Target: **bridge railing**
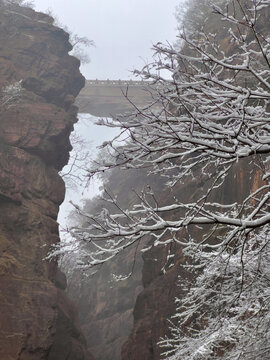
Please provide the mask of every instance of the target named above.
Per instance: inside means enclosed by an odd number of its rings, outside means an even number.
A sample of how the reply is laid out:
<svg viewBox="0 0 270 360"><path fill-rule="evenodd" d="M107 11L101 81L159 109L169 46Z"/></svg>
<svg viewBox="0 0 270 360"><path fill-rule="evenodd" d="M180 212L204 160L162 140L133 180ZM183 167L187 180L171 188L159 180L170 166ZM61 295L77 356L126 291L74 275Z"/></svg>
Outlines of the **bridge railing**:
<svg viewBox="0 0 270 360"><path fill-rule="evenodd" d="M101 80L95 79L97 80L86 80L86 85L90 85L95 86L93 85L100 86L122 86L120 87L129 86L148 86L152 84L153 83L142 80L140 81L128 80L108 80L110 79L105 80Z"/></svg>

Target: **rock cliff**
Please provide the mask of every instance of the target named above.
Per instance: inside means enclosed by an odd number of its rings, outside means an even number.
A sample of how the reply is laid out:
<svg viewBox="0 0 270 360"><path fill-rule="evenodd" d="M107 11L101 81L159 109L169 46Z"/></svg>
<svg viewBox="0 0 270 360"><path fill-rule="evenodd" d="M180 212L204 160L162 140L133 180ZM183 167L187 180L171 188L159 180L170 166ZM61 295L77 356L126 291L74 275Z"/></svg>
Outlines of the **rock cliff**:
<svg viewBox="0 0 270 360"><path fill-rule="evenodd" d="M65 277L58 268L56 262L43 261L51 245L59 240L57 218L59 206L64 198L65 191L64 184L57 172L67 163L70 148L69 136L76 118L76 109L73 105L75 97L84 84L84 79L79 71L79 61L67 54L71 49L66 33L53 25L51 17L16 5L7 5L0 1L0 88L1 92L0 107L0 325L0 359L11 360L76 360L94 359L86 351L84 338L77 325L75 309L62 290L66 287ZM14 97L14 84L23 89Z"/></svg>

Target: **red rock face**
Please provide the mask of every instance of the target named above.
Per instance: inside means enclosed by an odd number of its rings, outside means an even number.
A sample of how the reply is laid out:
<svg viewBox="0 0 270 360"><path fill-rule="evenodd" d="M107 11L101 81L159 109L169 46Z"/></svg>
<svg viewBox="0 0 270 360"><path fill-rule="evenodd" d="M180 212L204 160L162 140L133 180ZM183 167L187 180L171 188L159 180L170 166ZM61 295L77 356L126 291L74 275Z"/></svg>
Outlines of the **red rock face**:
<svg viewBox="0 0 270 360"><path fill-rule="evenodd" d="M151 271L151 274L154 278L137 297L135 307L133 312L134 320L134 324L132 332L127 342L124 346L122 352L122 359L127 359L131 360L142 359L147 360L160 359L161 350L157 344L158 340L168 332L168 319L175 312L174 300L176 292L175 287L180 270L179 266L174 268L165 275L159 274L153 271L153 252L150 257L144 258L144 265L143 272L147 272L148 277Z"/></svg>
<svg viewBox="0 0 270 360"><path fill-rule="evenodd" d="M49 263L44 260L51 245L59 241L57 220L58 209L64 197L64 183L57 173L68 160L68 153L71 148L68 137L76 119L76 108L72 105L75 97L84 84L84 79L79 71L79 61L67 54L71 49L66 32L51 25L52 18L25 8L3 6L0 1L0 90L9 85L21 80L24 88L19 101L11 106L1 106L0 111L0 359L7 360L57 360L94 359L86 352L84 339L76 324L76 312L64 293L65 279L54 262Z"/></svg>

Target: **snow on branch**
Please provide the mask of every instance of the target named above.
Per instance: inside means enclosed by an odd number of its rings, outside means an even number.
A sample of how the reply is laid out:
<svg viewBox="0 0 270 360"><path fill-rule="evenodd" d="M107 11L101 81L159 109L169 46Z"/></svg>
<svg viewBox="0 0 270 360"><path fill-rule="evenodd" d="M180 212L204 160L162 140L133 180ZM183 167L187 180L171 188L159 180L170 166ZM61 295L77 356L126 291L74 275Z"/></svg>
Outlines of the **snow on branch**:
<svg viewBox="0 0 270 360"><path fill-rule="evenodd" d="M93 263L104 261L144 236L148 235L157 237L157 243L162 243L159 233L184 244L185 240L178 238L177 233L183 229L196 225L218 225L227 227L227 235L214 246L230 242L240 233L252 231L269 223L269 215L267 210L269 203L268 173L270 145L269 127L270 71L267 57L270 50L270 45L267 34L263 34L259 21L254 25L254 17L259 18L261 8L251 3L252 8L243 13L244 8L239 7L240 17L233 13L222 13L216 9L227 23L228 39L236 51L227 51L222 42L218 43L215 35L199 32L198 37L182 33L183 46L179 52L169 45L157 44L154 48L157 58L155 62L146 66L139 72L140 76L152 80L152 105L138 110L135 104L133 113L103 122L107 126L119 126L121 133L114 140L103 145L111 155L109 161L105 159L90 169L89 177L117 167L121 169L148 168L150 173L167 178L167 185L171 192L181 182L190 181L199 175L205 184L203 191L194 203L182 203L180 199L159 208L151 201L152 195L145 193L138 197L138 203L131 209L125 210L112 198L107 200L114 204L116 213L112 214L105 210L97 216L91 215L87 227L72 229L75 238L93 242L98 250ZM227 176L247 162L251 162L251 168L256 169L261 180L260 189L253 195L251 191L244 200L231 206L211 206L208 201L226 182ZM172 73L172 79L163 78L159 72L165 69ZM168 222L168 214L173 210L178 212L178 218ZM110 244L101 249L97 242L108 240ZM243 3L237 0L238 7Z"/></svg>
<svg viewBox="0 0 270 360"><path fill-rule="evenodd" d="M180 49L159 43L154 46L155 60L136 74L150 81L151 103L141 109L134 103L134 111L113 119L101 120L100 124L110 127L119 127L120 133L112 141L102 144L110 156L97 160L89 170L89 178L111 170L147 169L149 175L165 182L166 202L147 185L143 190L129 189L134 194L132 204L127 208L122 205L115 195L108 190L103 191L103 209L96 214L91 214L77 206L76 210L83 218L83 225L74 227L69 231L76 241L88 244L88 252L84 254L83 262L85 267L96 266L112 259L127 247L145 240L144 252L155 246L165 246L173 242L180 244L188 261L186 265L195 274L193 284L188 283L185 289L186 297L179 299L176 316L171 320L171 336L160 341L168 360L189 359L198 360L219 359L268 359L270 351L269 344L269 273L270 139L270 34L265 21L270 19L270 2L262 0L226 0L218 2L213 11L219 20L218 29L222 29L222 36L199 28L194 32L182 32ZM188 189L187 183L194 191L189 197L180 189ZM171 75L170 79L164 76L164 70ZM124 95L128 98L128 90Z"/></svg>

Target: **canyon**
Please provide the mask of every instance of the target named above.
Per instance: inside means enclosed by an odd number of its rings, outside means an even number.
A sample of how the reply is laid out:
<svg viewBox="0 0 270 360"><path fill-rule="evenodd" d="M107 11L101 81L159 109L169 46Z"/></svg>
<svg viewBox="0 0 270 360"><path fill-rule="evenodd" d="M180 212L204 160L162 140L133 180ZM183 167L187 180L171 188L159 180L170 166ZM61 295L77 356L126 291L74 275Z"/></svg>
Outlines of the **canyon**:
<svg viewBox="0 0 270 360"><path fill-rule="evenodd" d="M68 34L54 25L51 17L28 8L7 4L0 0L0 262L0 360L157 360L162 358L162 351L157 342L169 333L169 320L175 312L175 298L184 296L184 292L175 284L193 278L185 268L186 262L182 246L175 244L154 247L141 254L140 250L152 244L154 239L146 237L137 245L128 249L113 260L101 266L95 275L77 269L70 271L69 258L60 269L56 258L48 259L48 254L60 240L57 219L59 208L65 196L65 185L58 173L68 161L71 148L69 137L77 120L77 111L98 116L109 116L130 111L133 102L141 106L151 101L151 94L139 83L114 82L93 80L86 82L79 70L79 60L69 55L72 48ZM106 182L123 207L129 207L135 203L134 190L140 192L146 183L159 195L158 202L164 206L174 195L164 185L164 181L141 170L132 169L124 172L115 169L106 177ZM251 189L255 190L259 187L258 172L249 162L240 160L231 170L221 190L216 193L215 201L241 203ZM199 168L189 182L175 186L175 194L184 202L191 202L206 191L208 185ZM98 197L85 201L84 210L100 212L103 205ZM229 38L224 36L222 45L227 49ZM131 103L124 96L127 86ZM177 218L177 212L172 212L169 220ZM122 281L115 281L116 276L126 276ZM200 231L194 230L196 238L200 240Z"/></svg>

